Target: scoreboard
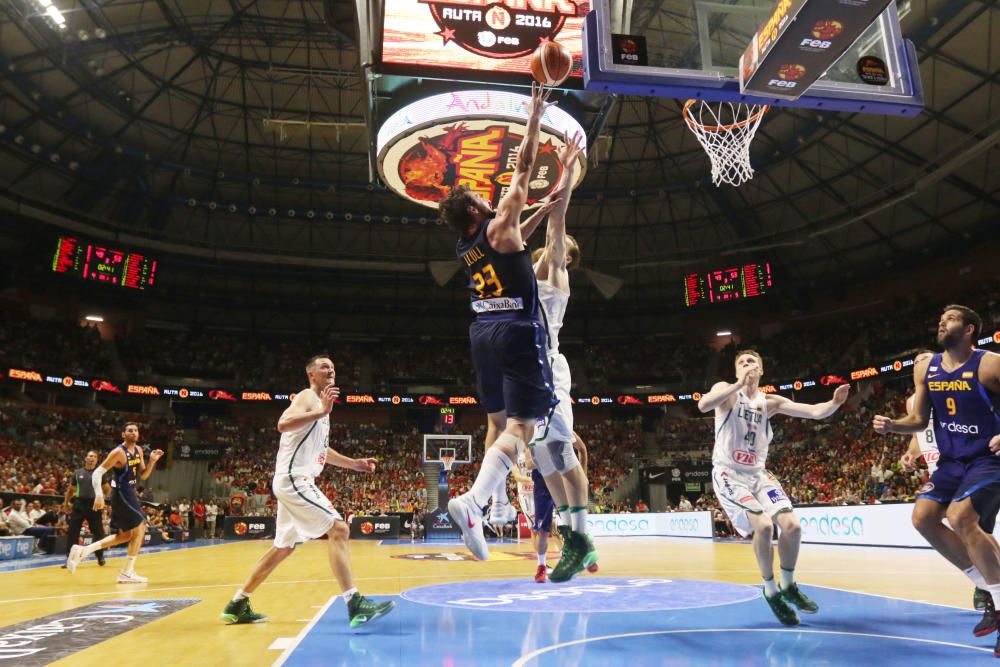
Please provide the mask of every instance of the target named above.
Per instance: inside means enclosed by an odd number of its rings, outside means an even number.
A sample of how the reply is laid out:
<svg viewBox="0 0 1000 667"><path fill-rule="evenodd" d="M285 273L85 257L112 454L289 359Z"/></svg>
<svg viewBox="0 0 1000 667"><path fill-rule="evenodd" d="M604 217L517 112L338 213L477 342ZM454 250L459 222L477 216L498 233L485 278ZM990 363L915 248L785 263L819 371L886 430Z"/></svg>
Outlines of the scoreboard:
<svg viewBox="0 0 1000 667"><path fill-rule="evenodd" d="M113 286L142 290L154 284L157 262L153 259L141 254L113 249L71 237L59 237L52 263L52 271L67 274Z"/></svg>
<svg viewBox="0 0 1000 667"><path fill-rule="evenodd" d="M761 296L769 292L773 285L770 263L765 262L748 264L736 267L689 274L684 278L685 305L689 307L706 304L724 303L742 299Z"/></svg>

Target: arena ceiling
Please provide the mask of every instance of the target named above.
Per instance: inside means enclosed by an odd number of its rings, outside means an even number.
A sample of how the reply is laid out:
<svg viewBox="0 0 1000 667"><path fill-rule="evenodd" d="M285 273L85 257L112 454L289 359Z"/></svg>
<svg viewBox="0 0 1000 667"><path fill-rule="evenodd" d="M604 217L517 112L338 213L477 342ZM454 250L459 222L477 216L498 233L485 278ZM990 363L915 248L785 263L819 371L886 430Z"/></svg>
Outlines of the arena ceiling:
<svg viewBox="0 0 1000 667"><path fill-rule="evenodd" d="M0 4L0 198L22 232L34 227L23 219L73 220L127 240L156 239L180 254L220 260L237 251L268 258L268 265L326 267L357 282L376 276L413 276L413 284L433 286L426 263L452 257L453 238L428 212L391 193L370 178L370 109L383 103L361 71L354 4L341 0L53 0L68 22L62 31L39 15L39 0L8 0ZM917 45L928 109L914 119L788 109L770 113L753 147L757 178L741 188L711 186L706 157L680 119L678 100L570 93L566 103L591 135L592 163L570 209L570 228L581 241L588 267L626 279L622 298L668 298L682 273L745 258L771 260L792 283L813 284L889 270L947 246L994 239L1000 202L1000 11L996 0L908 0L903 33Z"/></svg>

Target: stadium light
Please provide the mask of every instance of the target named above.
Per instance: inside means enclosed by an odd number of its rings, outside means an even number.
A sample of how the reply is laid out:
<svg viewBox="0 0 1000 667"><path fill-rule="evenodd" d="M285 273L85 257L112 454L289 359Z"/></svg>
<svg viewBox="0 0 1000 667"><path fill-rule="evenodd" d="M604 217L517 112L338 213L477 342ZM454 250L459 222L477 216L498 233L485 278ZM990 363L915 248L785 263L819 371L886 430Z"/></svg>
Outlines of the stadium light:
<svg viewBox="0 0 1000 667"><path fill-rule="evenodd" d="M723 331L718 331L716 334L717 337L724 337L731 336L732 332L728 330L721 330Z"/></svg>
<svg viewBox="0 0 1000 667"><path fill-rule="evenodd" d="M103 316L97 315L86 315L84 319L87 321L100 323L104 322Z"/></svg>
<svg viewBox="0 0 1000 667"><path fill-rule="evenodd" d="M51 22L61 30L66 29L67 25L66 19L60 10L53 4L52 0L33 0L34 4L37 6L41 13L48 17Z"/></svg>

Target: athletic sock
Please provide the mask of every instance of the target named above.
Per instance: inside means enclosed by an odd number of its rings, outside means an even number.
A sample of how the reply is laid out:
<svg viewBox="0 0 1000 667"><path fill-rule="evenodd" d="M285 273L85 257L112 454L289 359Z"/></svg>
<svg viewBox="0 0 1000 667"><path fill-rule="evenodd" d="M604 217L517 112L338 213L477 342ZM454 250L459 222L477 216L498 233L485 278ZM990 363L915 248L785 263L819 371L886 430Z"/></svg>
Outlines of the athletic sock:
<svg viewBox="0 0 1000 667"><path fill-rule="evenodd" d="M994 606L1000 606L1000 583L991 585L987 584L985 588L991 595L994 601Z"/></svg>
<svg viewBox="0 0 1000 667"><path fill-rule="evenodd" d="M556 513L559 517L561 525L569 525L569 506L567 505L556 506Z"/></svg>
<svg viewBox="0 0 1000 667"><path fill-rule="evenodd" d="M768 597L772 597L777 594L778 594L779 590L773 576L771 577L763 579L764 589L765 595Z"/></svg>
<svg viewBox="0 0 1000 667"><path fill-rule="evenodd" d="M232 598L232 602L237 602L244 598L248 598L250 596L245 593L241 587Z"/></svg>
<svg viewBox="0 0 1000 667"><path fill-rule="evenodd" d="M494 506L507 505L510 501L507 492L507 480L506 475L501 482L496 486L492 493L492 499Z"/></svg>
<svg viewBox="0 0 1000 667"><path fill-rule="evenodd" d="M537 554L537 561L538 565L540 565L545 566L547 562L547 554L545 553L539 553L541 554Z"/></svg>
<svg viewBox="0 0 1000 667"><path fill-rule="evenodd" d="M342 596L345 602L349 602L354 595L358 593L358 589L355 587L353 587L342 593Z"/></svg>
<svg viewBox="0 0 1000 667"><path fill-rule="evenodd" d="M468 492L480 508L487 504L498 485L505 480L513 465L510 459L495 445L486 452L479 473L471 488ZM517 439L507 434L502 434L501 438L508 437L516 441Z"/></svg>
<svg viewBox="0 0 1000 667"><path fill-rule="evenodd" d="M135 571L134 569L137 556L129 556L127 559L126 567L124 571L125 575L134 575Z"/></svg>
<svg viewBox="0 0 1000 667"><path fill-rule="evenodd" d="M974 565L962 572L973 582L976 587L985 590L989 588L983 576L976 566Z"/></svg>
<svg viewBox="0 0 1000 667"><path fill-rule="evenodd" d="M83 548L83 557L86 557L100 550L106 546L110 546L110 543L114 540L115 536L108 536L98 541L93 542Z"/></svg>
<svg viewBox="0 0 1000 667"><path fill-rule="evenodd" d="M786 590L792 586L794 582L794 569L787 569L783 567L780 567L780 587L782 590Z"/></svg>
<svg viewBox="0 0 1000 667"><path fill-rule="evenodd" d="M585 535L587 532L586 528L588 511L586 506L573 506L568 508L570 521L569 524L572 531Z"/></svg>

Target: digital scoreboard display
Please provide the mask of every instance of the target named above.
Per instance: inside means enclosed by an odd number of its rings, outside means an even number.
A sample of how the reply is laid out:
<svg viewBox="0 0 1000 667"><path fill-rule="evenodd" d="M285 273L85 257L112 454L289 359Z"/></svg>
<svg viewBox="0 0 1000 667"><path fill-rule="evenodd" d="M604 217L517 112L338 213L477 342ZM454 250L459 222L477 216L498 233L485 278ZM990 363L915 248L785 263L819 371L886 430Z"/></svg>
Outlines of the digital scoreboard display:
<svg viewBox="0 0 1000 667"><path fill-rule="evenodd" d="M689 274L684 278L685 296L685 305L689 307L701 305L736 301L742 299L761 296L767 293L773 285L770 263L752 263L737 267Z"/></svg>
<svg viewBox="0 0 1000 667"><path fill-rule="evenodd" d="M149 257L140 254L113 249L71 237L59 237L52 263L53 272L74 275L86 280L91 280L113 286L142 290L154 284L157 262Z"/></svg>
<svg viewBox="0 0 1000 667"><path fill-rule="evenodd" d="M582 26L590 7L590 0L510 0L500 3L483 0L385 0L382 42L382 63L384 71L429 75L428 68L467 71L469 79L477 81L515 80L519 74L530 78L530 57L543 41L557 41L569 50L574 62L570 78L562 87L582 87Z"/></svg>

